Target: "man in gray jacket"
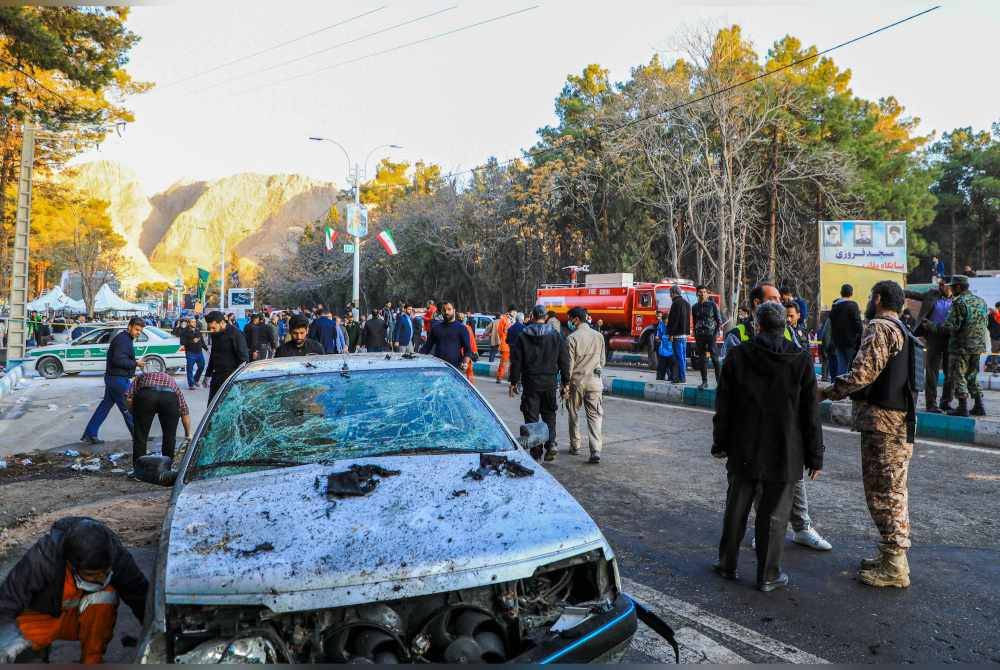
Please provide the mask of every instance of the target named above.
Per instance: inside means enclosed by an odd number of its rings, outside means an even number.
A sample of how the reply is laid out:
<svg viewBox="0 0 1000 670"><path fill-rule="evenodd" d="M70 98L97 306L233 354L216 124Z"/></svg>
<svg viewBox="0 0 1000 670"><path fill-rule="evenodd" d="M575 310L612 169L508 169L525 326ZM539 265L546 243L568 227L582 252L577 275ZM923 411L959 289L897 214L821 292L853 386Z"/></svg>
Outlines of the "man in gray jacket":
<svg viewBox="0 0 1000 670"><path fill-rule="evenodd" d="M602 447L603 397L601 372L606 363L605 341L602 335L588 326L586 309L574 306L568 313L568 327L571 332L567 339L567 345L570 362L570 373L567 387L564 379L565 400L569 418L568 425L570 436L570 455L580 454L579 410L581 406L585 409L589 436L590 464L599 464Z"/></svg>

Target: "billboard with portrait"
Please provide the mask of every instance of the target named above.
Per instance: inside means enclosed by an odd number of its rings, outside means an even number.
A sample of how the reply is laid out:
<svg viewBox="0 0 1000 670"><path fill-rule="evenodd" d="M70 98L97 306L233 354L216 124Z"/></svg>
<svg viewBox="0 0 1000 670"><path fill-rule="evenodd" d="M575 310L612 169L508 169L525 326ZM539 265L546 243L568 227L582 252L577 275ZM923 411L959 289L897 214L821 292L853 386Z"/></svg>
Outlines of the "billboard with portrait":
<svg viewBox="0 0 1000 670"><path fill-rule="evenodd" d="M839 295L840 288L844 283L853 285L855 299L864 302L872 285L884 279L892 279L904 285L907 268L906 221L892 221L841 220L841 221L819 221L820 289L822 309L827 309Z"/></svg>

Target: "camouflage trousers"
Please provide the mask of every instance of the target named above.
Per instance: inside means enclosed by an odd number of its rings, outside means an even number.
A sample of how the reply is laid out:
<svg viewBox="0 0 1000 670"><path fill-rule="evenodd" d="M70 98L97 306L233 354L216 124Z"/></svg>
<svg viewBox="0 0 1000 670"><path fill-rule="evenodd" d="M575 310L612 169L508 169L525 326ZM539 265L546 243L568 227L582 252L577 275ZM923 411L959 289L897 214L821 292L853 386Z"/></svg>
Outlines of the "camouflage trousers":
<svg viewBox="0 0 1000 670"><path fill-rule="evenodd" d="M971 397L975 399L981 397L982 391L978 381L980 354L963 354L949 353L949 368L948 375L951 379L955 397L959 399Z"/></svg>
<svg viewBox="0 0 1000 670"><path fill-rule="evenodd" d="M883 433L864 431L861 435L861 458L863 482L867 505L872 518L882 538L883 543L891 549L907 550L911 545L908 511L908 469L914 446L906 442L905 437Z"/></svg>

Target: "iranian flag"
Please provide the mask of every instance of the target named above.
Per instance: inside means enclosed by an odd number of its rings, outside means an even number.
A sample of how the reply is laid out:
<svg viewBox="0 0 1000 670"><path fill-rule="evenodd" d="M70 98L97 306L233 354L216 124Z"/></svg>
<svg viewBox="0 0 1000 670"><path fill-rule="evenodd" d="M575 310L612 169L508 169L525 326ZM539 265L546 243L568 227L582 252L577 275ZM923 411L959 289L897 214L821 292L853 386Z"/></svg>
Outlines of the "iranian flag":
<svg viewBox="0 0 1000 670"><path fill-rule="evenodd" d="M388 230L384 230L377 235L379 241L388 254L391 256L398 254L398 249L391 234Z"/></svg>
<svg viewBox="0 0 1000 670"><path fill-rule="evenodd" d="M327 251L332 251L334 247L334 242L337 236L337 233L332 227L328 226L325 229L325 247Z"/></svg>

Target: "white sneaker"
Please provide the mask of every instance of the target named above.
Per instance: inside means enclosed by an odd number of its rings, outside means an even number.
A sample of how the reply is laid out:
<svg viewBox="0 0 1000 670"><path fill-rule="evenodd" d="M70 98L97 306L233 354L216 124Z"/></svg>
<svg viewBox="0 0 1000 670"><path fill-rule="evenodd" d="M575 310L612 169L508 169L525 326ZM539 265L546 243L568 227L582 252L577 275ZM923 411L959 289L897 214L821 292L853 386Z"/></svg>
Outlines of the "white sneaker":
<svg viewBox="0 0 1000 670"><path fill-rule="evenodd" d="M795 532L793 539L795 543L820 551L828 551L832 550L832 545L826 540L813 528Z"/></svg>

